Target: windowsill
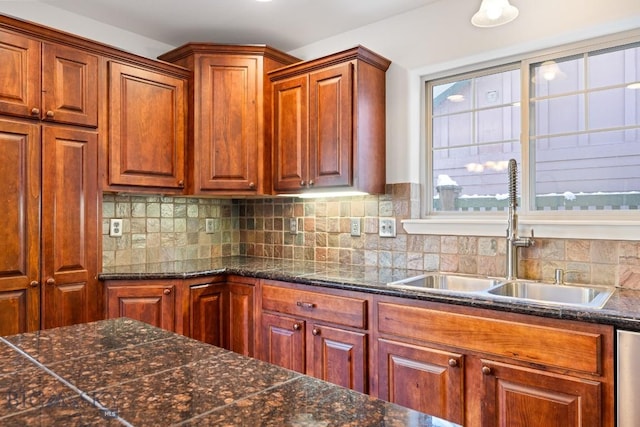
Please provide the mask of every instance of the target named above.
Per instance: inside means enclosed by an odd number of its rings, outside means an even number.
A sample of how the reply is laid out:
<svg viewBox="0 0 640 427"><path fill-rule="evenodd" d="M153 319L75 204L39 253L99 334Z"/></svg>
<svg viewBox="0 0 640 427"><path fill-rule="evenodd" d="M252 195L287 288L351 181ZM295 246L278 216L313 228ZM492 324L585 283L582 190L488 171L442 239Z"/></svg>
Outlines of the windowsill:
<svg viewBox="0 0 640 427"><path fill-rule="evenodd" d="M640 221L628 220L606 220L598 219L597 221L581 220L551 219L529 218L519 215L518 220L519 236L530 236L532 228L536 237L547 238L580 239L629 240L640 240ZM409 234L457 235L462 236L506 236L507 220L506 213L503 219L491 218L474 219L462 218L447 218L413 219L401 220L404 230Z"/></svg>

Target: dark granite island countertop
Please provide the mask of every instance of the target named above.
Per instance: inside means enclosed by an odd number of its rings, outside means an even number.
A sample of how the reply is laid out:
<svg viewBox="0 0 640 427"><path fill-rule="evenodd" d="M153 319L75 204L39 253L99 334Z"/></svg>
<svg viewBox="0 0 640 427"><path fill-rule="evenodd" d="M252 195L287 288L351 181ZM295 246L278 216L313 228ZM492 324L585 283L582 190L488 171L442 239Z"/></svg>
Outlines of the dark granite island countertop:
<svg viewBox="0 0 640 427"><path fill-rule="evenodd" d="M406 426L456 426L449 422L260 361L253 359L130 319L119 318L5 337L0 337L0 392L0 426L85 426L89 425L162 426Z"/></svg>

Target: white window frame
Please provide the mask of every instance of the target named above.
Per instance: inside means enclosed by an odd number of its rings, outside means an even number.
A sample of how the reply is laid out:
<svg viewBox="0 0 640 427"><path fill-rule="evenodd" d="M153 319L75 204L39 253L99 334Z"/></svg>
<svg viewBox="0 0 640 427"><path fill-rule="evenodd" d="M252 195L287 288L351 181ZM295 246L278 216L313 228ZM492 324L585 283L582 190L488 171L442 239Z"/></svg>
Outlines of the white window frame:
<svg viewBox="0 0 640 427"><path fill-rule="evenodd" d="M427 159L431 152L431 146L428 141L426 125L427 117L427 103L430 99L426 89L428 81L484 70L490 68L497 70L514 63L521 64L521 159L517 159L521 177L521 202L518 208L520 236L530 235L533 231L537 237L550 238L626 240L640 240L640 210L623 211L619 210L603 211L530 211L531 190L529 160L529 72L531 64L573 55L633 43L640 41L640 29L599 38L541 51L474 65L421 77L421 160L420 171L422 188L421 201L421 219L407 219L402 221L405 231L410 234L460 235L487 236L506 236L507 212L486 213L444 212L433 212L430 205L433 199L432 170ZM505 172L505 193L507 188L507 176Z"/></svg>

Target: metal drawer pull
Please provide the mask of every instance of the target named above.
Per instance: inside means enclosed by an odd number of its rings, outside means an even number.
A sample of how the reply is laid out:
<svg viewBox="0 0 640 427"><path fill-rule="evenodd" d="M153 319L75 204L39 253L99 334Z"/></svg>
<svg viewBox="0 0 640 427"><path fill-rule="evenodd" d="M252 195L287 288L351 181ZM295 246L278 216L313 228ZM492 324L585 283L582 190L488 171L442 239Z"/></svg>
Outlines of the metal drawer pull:
<svg viewBox="0 0 640 427"><path fill-rule="evenodd" d="M295 323L293 324L293 328L296 332L297 331L301 329L301 325L299 323Z"/></svg>
<svg viewBox="0 0 640 427"><path fill-rule="evenodd" d="M313 303L304 302L298 301L297 304L297 306L308 309L312 309L316 307L317 306Z"/></svg>

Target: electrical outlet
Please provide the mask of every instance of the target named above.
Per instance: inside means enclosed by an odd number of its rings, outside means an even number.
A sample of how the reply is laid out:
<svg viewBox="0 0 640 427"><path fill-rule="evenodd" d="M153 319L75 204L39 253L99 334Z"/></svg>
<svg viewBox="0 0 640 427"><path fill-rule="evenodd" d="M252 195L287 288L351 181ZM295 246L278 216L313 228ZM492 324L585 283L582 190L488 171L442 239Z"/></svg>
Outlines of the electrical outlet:
<svg viewBox="0 0 640 427"><path fill-rule="evenodd" d="M293 235L299 234L298 233L298 219L294 217L289 219L289 233Z"/></svg>
<svg viewBox="0 0 640 427"><path fill-rule="evenodd" d="M350 235L356 237L361 236L361 218L351 218L350 227Z"/></svg>
<svg viewBox="0 0 640 427"><path fill-rule="evenodd" d="M210 234L214 233L214 219L212 218L206 218L205 221L205 232L206 234Z"/></svg>
<svg viewBox="0 0 640 427"><path fill-rule="evenodd" d="M122 235L123 220L121 219L110 219L110 224L109 235L112 237L121 237Z"/></svg>
<svg viewBox="0 0 640 427"><path fill-rule="evenodd" d="M396 222L395 218L379 218L379 237L396 237Z"/></svg>

